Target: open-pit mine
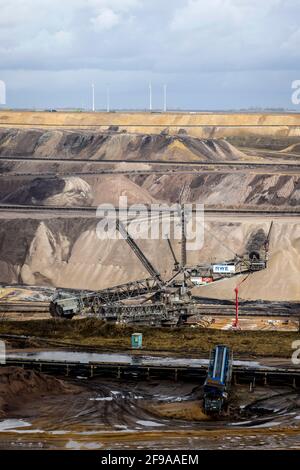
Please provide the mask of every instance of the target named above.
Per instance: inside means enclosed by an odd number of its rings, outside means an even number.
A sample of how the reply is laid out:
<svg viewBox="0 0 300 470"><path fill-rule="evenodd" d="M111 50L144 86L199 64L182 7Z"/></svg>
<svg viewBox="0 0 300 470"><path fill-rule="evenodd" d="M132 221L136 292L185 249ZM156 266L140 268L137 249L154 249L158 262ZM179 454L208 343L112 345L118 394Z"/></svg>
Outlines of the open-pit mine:
<svg viewBox="0 0 300 470"><path fill-rule="evenodd" d="M92 449L167 448L197 449L258 448L300 448L300 367L291 359L300 329L300 114L170 113L56 113L0 111L0 338L6 346L5 364L0 366L0 448ZM228 398L220 413L209 413L206 406L211 363L217 369L220 344L224 345L223 366L227 360ZM187 227L195 222L195 207L204 206L202 225L204 238L200 246L189 249ZM98 224L105 217L96 210L106 204L108 221L115 215L117 237L99 237ZM162 229L165 214L171 214L171 229L167 236L149 237L149 213ZM124 200L129 208L134 206L136 213L124 222ZM140 333L140 348L132 349L131 338ZM139 225L139 238L131 233L133 222Z"/></svg>

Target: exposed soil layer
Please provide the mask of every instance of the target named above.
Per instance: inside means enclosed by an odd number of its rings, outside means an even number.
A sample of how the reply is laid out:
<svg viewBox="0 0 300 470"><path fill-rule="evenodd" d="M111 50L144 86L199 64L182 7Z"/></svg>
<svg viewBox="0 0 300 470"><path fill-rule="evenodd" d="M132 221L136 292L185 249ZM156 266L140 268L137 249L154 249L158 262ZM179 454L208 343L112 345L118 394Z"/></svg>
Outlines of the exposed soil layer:
<svg viewBox="0 0 300 470"><path fill-rule="evenodd" d="M57 157L75 159L108 160L165 160L208 161L237 160L246 156L225 140L199 139L183 134L172 136L164 133L158 134L139 135L127 133L81 131L51 130L33 129L29 130L0 128L0 155L7 156Z"/></svg>
<svg viewBox="0 0 300 470"><path fill-rule="evenodd" d="M139 203L148 204L161 202L177 203L183 186L187 184L190 188L190 192L187 202L202 203L207 207L234 208L297 208L300 204L300 180L298 176L243 173L230 173L207 173L197 176L180 174L162 175L153 174L144 176L111 175L72 177L60 177L23 179L12 176L1 181L0 196L0 203L43 205L52 205L69 207L98 205L104 203L118 205L120 196L126 196L129 204Z"/></svg>
<svg viewBox="0 0 300 470"><path fill-rule="evenodd" d="M145 177L141 176L133 177L135 182L150 193L155 199L173 203L177 202L182 188L184 184L188 185L191 189L188 202L204 203L206 207L232 207L236 209L246 207L258 208L267 207L297 207L300 203L300 180L298 176L288 175L252 174L254 172L234 172L230 174L219 173L201 174L197 176L189 175L150 175Z"/></svg>
<svg viewBox="0 0 300 470"><path fill-rule="evenodd" d="M188 129L192 127L228 126L229 128L237 126L248 127L264 127L292 126L296 127L300 125L299 113L273 112L253 112L249 113L237 112L176 112L160 113L138 112L119 112L115 113L97 112L65 112L61 111L55 113L31 111L12 111L4 110L0 112L0 124L12 127L14 124L20 126L47 126L66 127L91 128L100 126L113 128L114 129L128 126L132 127L155 126L163 127L167 128L172 127Z"/></svg>
<svg viewBox="0 0 300 470"><path fill-rule="evenodd" d="M290 152L291 153L300 154L300 147L299 136L274 135L273 137L260 135L250 134L244 135L228 137L228 141L234 146L243 148L243 147L255 149L265 149L277 151L284 153Z"/></svg>
<svg viewBox="0 0 300 470"><path fill-rule="evenodd" d="M104 203L118 205L120 196L126 196L129 204L141 203L145 204L158 203L177 203L184 184L190 188L190 193L186 202L203 203L206 207L235 208L297 208L300 204L300 178L295 175L265 174L261 173L257 174L251 172L215 173L197 174L197 176L186 174L152 174L136 176L124 175L99 175L75 177L27 178L8 176L1 180L0 203L43 205L52 205L69 207L98 205Z"/></svg>
<svg viewBox="0 0 300 470"><path fill-rule="evenodd" d="M36 157L36 162L15 161L1 162L0 171L4 175L7 171L7 178L1 178L0 201L4 203L73 206L97 205L103 203L118 204L119 196L126 196L129 203L177 202L183 185L187 185L191 190L187 202L203 202L206 206L231 207L295 207L300 205L300 185L298 176L290 174L269 174L243 169L237 172L205 172L195 175L170 172L166 169L166 174L153 174L134 176L134 168L127 165L137 164L136 170L146 169L151 171L154 160L169 162L209 162L213 163L233 161L242 162L252 161L257 162L269 161L268 156L255 153L255 147L279 151L273 163L276 167L276 159L280 161L291 151L295 151L297 159L298 137L258 137L248 136L234 139L212 138L205 139L194 137L185 132L172 135L163 132L155 134L146 133L136 134L127 132L55 129L22 129L0 128L0 156ZM93 162L119 160L119 164L112 163L111 170L132 170L133 175L113 175L69 176L74 172L93 171ZM89 161L79 166L71 163L62 165L49 160L46 165L38 160L39 157L44 159L51 158L69 159L72 163L79 159ZM240 150L237 145L252 145L253 151L251 155ZM61 175L40 178L38 174L48 171L53 174L62 170ZM32 178L21 176L32 172ZM69 175L64 177L63 170ZM136 163L141 160L147 163ZM20 176L13 176L17 172Z"/></svg>

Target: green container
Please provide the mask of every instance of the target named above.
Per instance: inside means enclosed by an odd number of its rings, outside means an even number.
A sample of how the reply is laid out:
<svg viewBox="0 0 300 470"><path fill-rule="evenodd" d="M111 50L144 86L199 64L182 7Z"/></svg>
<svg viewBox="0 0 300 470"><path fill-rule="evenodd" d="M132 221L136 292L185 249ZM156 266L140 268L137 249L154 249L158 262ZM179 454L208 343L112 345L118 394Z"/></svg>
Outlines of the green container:
<svg viewBox="0 0 300 470"><path fill-rule="evenodd" d="M131 337L131 345L132 349L141 349L142 347L142 343L143 337L142 333L133 333Z"/></svg>

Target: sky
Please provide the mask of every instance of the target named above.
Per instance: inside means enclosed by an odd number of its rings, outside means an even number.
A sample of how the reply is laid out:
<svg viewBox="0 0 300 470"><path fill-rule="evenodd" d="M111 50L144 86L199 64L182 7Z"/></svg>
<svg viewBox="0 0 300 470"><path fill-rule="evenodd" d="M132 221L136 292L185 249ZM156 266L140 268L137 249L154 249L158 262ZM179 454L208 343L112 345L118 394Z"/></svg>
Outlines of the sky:
<svg viewBox="0 0 300 470"><path fill-rule="evenodd" d="M62 108L66 107L90 109L92 105L92 83L94 83L96 108L101 109L106 107L106 91L109 86L112 109L144 109L149 107L149 81L152 83L153 107L160 110L163 105L163 85L167 84L168 108L173 109L207 110L252 108L251 107L300 109L300 105L292 104L292 82L300 79L300 0L0 0L0 79L6 83L6 106L13 108Z"/></svg>

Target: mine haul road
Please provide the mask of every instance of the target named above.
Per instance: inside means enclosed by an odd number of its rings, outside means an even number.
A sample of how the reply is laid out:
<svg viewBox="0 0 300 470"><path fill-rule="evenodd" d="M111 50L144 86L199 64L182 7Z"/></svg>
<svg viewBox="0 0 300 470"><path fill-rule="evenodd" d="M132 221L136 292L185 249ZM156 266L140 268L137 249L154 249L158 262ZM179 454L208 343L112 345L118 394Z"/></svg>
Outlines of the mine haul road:
<svg viewBox="0 0 300 470"><path fill-rule="evenodd" d="M300 208L290 209L246 209L224 208L205 208L204 212L205 216L220 217L260 217L264 218L267 217L279 219L281 218L286 219L287 217L296 218L300 217ZM53 213L57 212L61 215L69 215L73 213L77 215L95 215L98 208L97 206L79 207L48 206L38 205L34 206L30 205L0 204L0 212L26 213L26 214L42 212L43 213ZM146 205L144 205L145 209L144 210L145 213L169 213L169 210L156 209ZM110 211L118 213L126 212L127 210L116 207ZM196 208L192 210L196 213Z"/></svg>
<svg viewBox="0 0 300 470"><path fill-rule="evenodd" d="M141 159L137 160L121 159L100 160L72 158L58 157L42 157L11 155L8 156L0 155L0 161L6 161L40 163L54 162L54 163L87 164L100 165L123 164L140 164L157 165L165 167L173 166L202 167L211 167L212 169L225 168L227 167L247 169L251 170L262 169L271 170L278 167L278 171L289 170L300 171L300 162L296 161L282 161L276 162L272 161L254 162L250 160L240 161L233 160L227 161L192 161L180 160L176 161L164 160L145 160ZM289 156L289 154L285 154L282 156Z"/></svg>

